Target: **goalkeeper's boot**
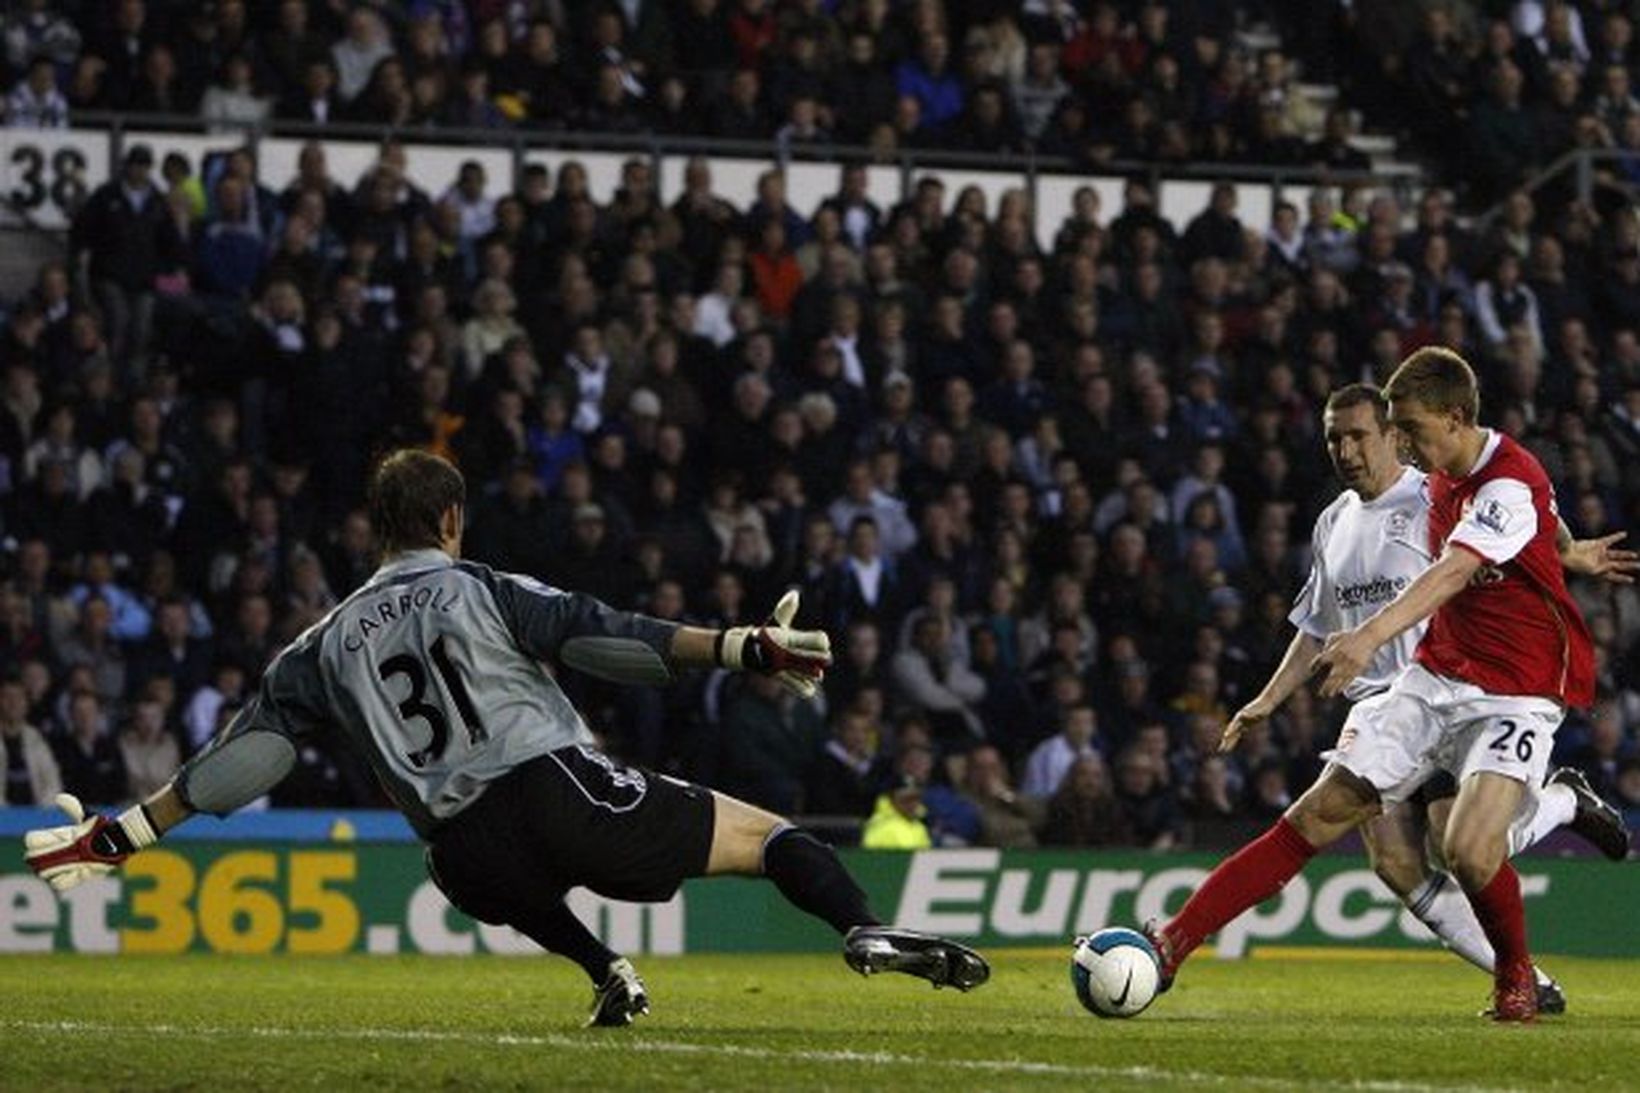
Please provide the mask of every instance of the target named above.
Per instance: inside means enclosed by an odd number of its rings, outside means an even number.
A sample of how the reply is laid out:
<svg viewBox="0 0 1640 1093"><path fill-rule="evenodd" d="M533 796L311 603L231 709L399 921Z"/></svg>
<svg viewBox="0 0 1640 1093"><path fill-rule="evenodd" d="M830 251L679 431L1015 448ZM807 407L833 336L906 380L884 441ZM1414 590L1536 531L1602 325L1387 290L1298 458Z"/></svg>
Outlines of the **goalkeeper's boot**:
<svg viewBox="0 0 1640 1093"><path fill-rule="evenodd" d="M845 939L844 954L848 966L863 976L886 971L899 972L925 979L937 988L951 986L965 992L985 983L990 975L989 965L979 953L954 941L918 932L884 926L858 926L849 931Z"/></svg>
<svg viewBox="0 0 1640 1093"><path fill-rule="evenodd" d="M1169 938L1164 927L1153 919L1146 922L1141 928L1140 932L1151 944L1156 954L1158 966L1158 977L1157 994L1166 993L1171 987L1183 958L1177 954L1176 947Z"/></svg>
<svg viewBox="0 0 1640 1093"><path fill-rule="evenodd" d="M1595 793L1584 775L1578 769L1566 767L1555 770L1548 779L1548 784L1564 786L1571 791L1576 802L1576 808L1573 818L1567 826L1575 833L1594 846L1611 860L1620 861L1627 857L1630 847L1630 834L1619 811Z"/></svg>
<svg viewBox="0 0 1640 1093"><path fill-rule="evenodd" d="M595 988L592 1008L585 1027L617 1027L630 1025L636 1015L649 1013L649 1007L646 989L642 980L629 960L623 957L610 963L608 974L602 985Z"/></svg>
<svg viewBox="0 0 1640 1093"><path fill-rule="evenodd" d="M1509 965L1499 965L1495 972L1494 998L1491 1017L1496 1022L1529 1023L1535 1021L1538 1011L1538 986L1532 965L1525 960Z"/></svg>

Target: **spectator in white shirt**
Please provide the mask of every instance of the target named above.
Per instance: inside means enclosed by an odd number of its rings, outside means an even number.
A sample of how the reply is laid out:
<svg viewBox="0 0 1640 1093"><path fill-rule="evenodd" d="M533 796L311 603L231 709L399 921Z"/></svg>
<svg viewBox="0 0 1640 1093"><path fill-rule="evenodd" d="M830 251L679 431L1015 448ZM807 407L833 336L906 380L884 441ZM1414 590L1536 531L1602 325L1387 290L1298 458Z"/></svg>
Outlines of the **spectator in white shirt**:
<svg viewBox="0 0 1640 1093"><path fill-rule="evenodd" d="M43 57L67 70L81 55L82 35L68 14L50 9L56 6L49 0L25 0L21 3L7 5L12 9L5 18L3 35L6 61L14 69L22 69L32 58Z"/></svg>
<svg viewBox="0 0 1640 1093"><path fill-rule="evenodd" d="M865 516L872 518L879 532L883 553L893 560L916 545L917 532L908 515L904 503L877 488L869 460L859 459L850 464L847 474L845 494L832 503L828 511L834 525L840 533L847 532L858 517Z"/></svg>
<svg viewBox="0 0 1640 1093"><path fill-rule="evenodd" d="M1323 186L1311 191L1308 200L1308 220L1303 230L1305 259L1310 266L1337 274L1350 273L1359 264L1360 256L1354 241L1354 232L1343 225L1336 216L1337 210L1331 191Z"/></svg>
<svg viewBox="0 0 1640 1093"><path fill-rule="evenodd" d="M52 749L41 732L27 722L28 696L23 683L15 677L0 679L0 758L5 764L5 783L0 789L0 806L47 806L62 788L61 774Z"/></svg>
<svg viewBox="0 0 1640 1093"><path fill-rule="evenodd" d="M827 341L837 349L842 359L842 375L847 382L864 390L868 386L865 366L860 351L861 308L858 300L852 296L843 294L836 297L832 303Z"/></svg>
<svg viewBox="0 0 1640 1093"><path fill-rule="evenodd" d="M196 751L208 743L219 727L222 710L237 707L244 699L245 672L241 666L231 660L222 660L214 668L212 681L198 689L189 700L183 716L190 752Z"/></svg>
<svg viewBox="0 0 1640 1093"><path fill-rule="evenodd" d="M377 64L394 53L385 27L379 15L365 7L354 7L348 16L346 37L331 47L338 79L337 93L344 102L350 102L365 88Z"/></svg>
<svg viewBox="0 0 1640 1093"><path fill-rule="evenodd" d="M259 94L255 85L255 73L249 60L243 53L235 53L227 58L223 65L220 80L206 89L201 104L201 114L213 131L231 131L238 127L256 125L266 120L272 113L272 99Z"/></svg>
<svg viewBox="0 0 1640 1093"><path fill-rule="evenodd" d="M1099 757L1097 714L1090 705L1078 705L1068 711L1063 729L1037 746L1028 757L1021 786L1021 793L1041 798L1051 797L1059 788L1065 776L1079 759L1091 756Z"/></svg>
<svg viewBox="0 0 1640 1093"><path fill-rule="evenodd" d="M1060 75L1060 46L1050 41L1040 41L1031 45L1024 74L1011 88L1015 108L1027 136L1034 141L1040 137L1047 127L1060 103L1069 93L1069 86Z"/></svg>
<svg viewBox="0 0 1640 1093"><path fill-rule="evenodd" d="M456 209L459 214L460 234L463 241L472 243L495 227L495 199L485 193L487 176L482 164L472 159L461 164L457 180L442 197L443 203Z"/></svg>
<svg viewBox="0 0 1640 1093"><path fill-rule="evenodd" d="M949 660L966 668L972 663L967 631L958 618L956 587L949 575L937 572L929 581L923 603L909 612L901 623L897 644L898 649L912 648L915 631L922 619L931 615L944 619L947 625L948 647L947 652Z"/></svg>
<svg viewBox="0 0 1640 1093"><path fill-rule="evenodd" d="M462 350L469 376L477 376L482 370L484 363L491 355L499 353L511 339L524 336L524 330L514 317L517 306L516 297L507 283L495 277L480 283L473 295L474 315L462 328Z"/></svg>
<svg viewBox="0 0 1640 1093"><path fill-rule="evenodd" d="M915 628L911 647L897 654L892 662L892 674L903 702L926 713L939 736L983 739L986 732L976 709L987 693L983 678L950 659L946 621L937 614L923 616Z"/></svg>
<svg viewBox="0 0 1640 1093"><path fill-rule="evenodd" d="M1239 518L1235 496L1224 483L1226 457L1224 445L1215 439L1201 442L1195 451L1189 472L1177 481L1169 499L1172 520L1176 523L1183 521L1191 504L1200 493L1212 493L1227 524L1233 529L1239 528ZM1240 538L1238 530L1235 537Z"/></svg>
<svg viewBox="0 0 1640 1093"><path fill-rule="evenodd" d="M619 403L619 398L609 400L608 396L614 379L614 364L604 345L601 330L592 322L584 322L573 333L571 350L563 357L566 369L576 382L578 397L572 417L572 427L583 434L594 433L602 426L606 401Z"/></svg>
<svg viewBox="0 0 1640 1093"><path fill-rule="evenodd" d="M168 783L181 764L181 754L175 737L166 730L163 707L156 701L145 699L137 703L131 723L119 736L118 743L126 769L129 799L144 800Z"/></svg>
<svg viewBox="0 0 1640 1093"><path fill-rule="evenodd" d="M1077 635L1075 658L1081 668L1092 667L1098 646L1097 629L1085 606L1085 590L1082 582L1070 573L1058 573L1052 578L1049 595L1039 611L1021 622L1018 634L1018 645L1021 664L1028 667L1055 645L1054 633L1063 626L1074 629Z"/></svg>
<svg viewBox="0 0 1640 1093"><path fill-rule="evenodd" d="M1569 53L1571 60L1580 67L1587 63L1590 56L1582 17L1576 6L1563 0L1517 0L1510 13L1510 22L1517 35L1530 40L1546 57L1558 52Z"/></svg>
<svg viewBox="0 0 1640 1093"><path fill-rule="evenodd" d="M13 88L6 101L6 125L16 128L62 128L68 125L68 103L57 87L55 69L51 61L43 56L34 59L30 64L27 75Z"/></svg>
<svg viewBox="0 0 1640 1093"><path fill-rule="evenodd" d="M696 301L694 333L711 341L718 349L734 340L738 333L732 318L735 302L741 298L744 286L744 269L739 264L725 263L720 266L711 290Z"/></svg>

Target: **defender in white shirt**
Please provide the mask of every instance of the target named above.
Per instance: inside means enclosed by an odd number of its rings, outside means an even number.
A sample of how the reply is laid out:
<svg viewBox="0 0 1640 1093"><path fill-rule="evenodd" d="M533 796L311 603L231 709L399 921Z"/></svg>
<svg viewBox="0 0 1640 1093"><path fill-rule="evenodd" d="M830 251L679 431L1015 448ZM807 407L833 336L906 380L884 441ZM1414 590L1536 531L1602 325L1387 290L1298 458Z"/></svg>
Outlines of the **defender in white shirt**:
<svg viewBox="0 0 1640 1093"><path fill-rule="evenodd" d="M1311 573L1288 618L1301 632L1322 642L1331 633L1352 629L1375 614L1432 563L1428 547L1428 509L1423 472L1401 465L1381 493L1364 483L1344 490L1318 517L1313 532ZM1353 681L1345 695L1353 702L1383 691L1411 660L1425 626L1417 625L1380 649L1367 671ZM1340 428L1339 418L1351 413L1328 410L1328 430Z"/></svg>
<svg viewBox="0 0 1640 1093"><path fill-rule="evenodd" d="M1428 500L1423 473L1400 462L1383 395L1369 385L1353 384L1334 392L1324 412L1324 430L1330 459L1345 489L1315 521L1311 573L1289 617L1298 629L1278 669L1256 697L1234 715L1221 740L1221 750L1233 749L1247 729L1269 718L1308 679L1311 663L1330 634L1354 629L1375 615L1432 564L1428 539ZM1432 843L1438 847L1456 787L1444 773L1426 783L1414 800L1389 805L1361 831L1378 877L1454 952L1490 974L1495 954L1462 890L1448 874L1431 868L1425 853L1426 828L1436 833ZM1576 770L1560 770L1528 796L1510 832L1510 853L1515 855L1566 823L1612 858L1625 856L1629 837L1618 814L1596 796ZM1369 666L1350 685L1345 695L1358 709L1369 710L1412 659L1425 627L1421 623L1380 648ZM1567 569L1625 582L1637 567L1635 554L1613 547L1621 534L1576 543L1562 526L1562 559ZM1539 970L1539 1010L1561 1012L1566 1002L1557 984ZM1341 733L1352 733L1353 710Z"/></svg>

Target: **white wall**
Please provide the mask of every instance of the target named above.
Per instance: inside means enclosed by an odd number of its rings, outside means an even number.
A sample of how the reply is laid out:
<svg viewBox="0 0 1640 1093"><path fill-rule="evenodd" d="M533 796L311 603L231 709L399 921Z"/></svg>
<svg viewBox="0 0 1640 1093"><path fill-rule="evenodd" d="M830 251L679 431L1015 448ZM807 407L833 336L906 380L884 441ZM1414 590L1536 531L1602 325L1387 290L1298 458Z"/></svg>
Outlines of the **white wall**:
<svg viewBox="0 0 1640 1093"><path fill-rule="evenodd" d="M84 162L79 180L87 192L111 176L110 134L99 130L27 130L0 128L0 191L19 201L35 192L27 176L35 163L41 164L39 183L48 193L30 210L37 222L54 229L67 226L67 212L49 197L57 178L53 165ZM491 193L501 193L513 185L513 148L404 142L411 180L436 197L450 187L462 163L473 159L486 167ZM1048 247L1068 213L1077 187L1090 184L1100 193L1105 223L1121 213L1121 178L1045 173L1037 177L1035 230L1040 245ZM531 148L524 153L524 163L546 165L555 179L563 163L574 159L586 168L593 198L607 203L619 185L622 163L641 154ZM912 173L911 186L923 175L935 174L945 182L948 209L965 186L976 185L985 193L988 214L994 214L1003 194L1011 188L1027 189L1029 178L1021 171L925 169ZM774 164L769 160L710 156L714 192L743 210L755 200L757 178ZM788 198L806 216L839 187L840 166L832 163L793 162L787 166ZM196 173L205 154L242 144L238 136L156 132L127 134L126 143L148 143L160 160L168 151L180 151L193 161ZM1159 210L1181 229L1207 206L1212 184L1208 181L1167 179L1160 185ZM279 190L292 180L305 138L267 137L258 142L259 170L264 184ZM349 187L376 161L377 142L354 139L322 140L332 176ZM1237 183L1240 219L1250 228L1261 232L1267 229L1274 201L1272 187L1261 183ZM873 165L867 169L870 195L885 210L901 200L902 171L896 165ZM687 155L662 157L658 182L663 202L670 203L682 192ZM1283 192L1302 207L1308 186L1293 185Z"/></svg>

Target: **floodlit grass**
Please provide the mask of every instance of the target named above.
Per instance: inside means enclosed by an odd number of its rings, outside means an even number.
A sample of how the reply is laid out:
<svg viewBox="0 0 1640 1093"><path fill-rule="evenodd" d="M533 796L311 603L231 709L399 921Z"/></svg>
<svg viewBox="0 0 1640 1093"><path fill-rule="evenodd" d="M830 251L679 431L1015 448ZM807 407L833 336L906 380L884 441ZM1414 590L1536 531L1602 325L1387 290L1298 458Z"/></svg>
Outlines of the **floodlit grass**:
<svg viewBox="0 0 1640 1093"><path fill-rule="evenodd" d="M1001 1089L1158 1090L1185 1088L1396 1091L1563 1087L1594 1091L1640 1088L1640 962L1545 959L1567 988L1571 1012L1530 1028L1497 1027L1474 1016L1487 999L1489 980L1456 960L1403 962L1318 959L1195 960L1172 992L1134 1021L1100 1021L1079 1011L1068 983L1065 954L995 952L992 983L966 996L900 977L860 980L834 956L694 956L638 961L651 990L653 1013L630 1030L583 1030L578 1026L591 993L577 970L558 960L487 958L0 957L0 1089L707 1089L855 1089L968 1091Z"/></svg>

